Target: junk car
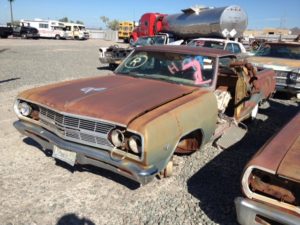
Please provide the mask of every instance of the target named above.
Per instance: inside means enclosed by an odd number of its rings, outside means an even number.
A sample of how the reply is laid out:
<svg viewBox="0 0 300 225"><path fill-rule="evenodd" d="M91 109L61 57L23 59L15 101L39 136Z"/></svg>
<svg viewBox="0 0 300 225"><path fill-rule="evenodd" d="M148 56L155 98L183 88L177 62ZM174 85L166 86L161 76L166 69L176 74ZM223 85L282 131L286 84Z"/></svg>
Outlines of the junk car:
<svg viewBox="0 0 300 225"><path fill-rule="evenodd" d="M274 70L263 70L257 71L250 64L236 61L236 56L229 52L221 50L208 48L198 48L183 46L147 46L137 48L127 57L115 71L113 75L101 77L94 77L58 83L28 90L20 94L15 101L14 109L19 119L13 124L21 133L34 139L45 149L53 150L53 157L73 165L78 164L91 164L117 173L143 184L150 182L157 175L170 176L172 172L172 158L175 153L191 153L199 149L209 142L218 138L247 118L255 115L259 103L265 100L273 93L275 85Z"/></svg>
<svg viewBox="0 0 300 225"><path fill-rule="evenodd" d="M286 42L278 41L276 42L267 42L262 45L255 54L255 56L248 58L249 62L258 67L270 68L276 71L276 91L287 92L294 95L300 100L300 42Z"/></svg>
<svg viewBox="0 0 300 225"><path fill-rule="evenodd" d="M300 113L298 113L276 136L266 143L250 161L245 168L242 178L242 190L246 198L239 197L235 199L238 222L243 225L262 224L300 224Z"/></svg>

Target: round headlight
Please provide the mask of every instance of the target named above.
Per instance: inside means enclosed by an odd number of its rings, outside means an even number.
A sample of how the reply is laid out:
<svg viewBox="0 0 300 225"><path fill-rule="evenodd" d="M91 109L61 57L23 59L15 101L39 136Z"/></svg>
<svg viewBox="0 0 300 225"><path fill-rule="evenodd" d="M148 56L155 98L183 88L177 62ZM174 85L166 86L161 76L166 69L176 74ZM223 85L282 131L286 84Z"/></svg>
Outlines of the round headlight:
<svg viewBox="0 0 300 225"><path fill-rule="evenodd" d="M131 138L130 136L128 143L129 147L133 152L138 154L139 153L141 152L141 142L140 138L136 136L132 136Z"/></svg>
<svg viewBox="0 0 300 225"><path fill-rule="evenodd" d="M291 73L290 75L290 79L294 81L300 81L300 75L296 73Z"/></svg>
<svg viewBox="0 0 300 225"><path fill-rule="evenodd" d="M124 142L124 136L122 132L123 131L121 131L117 129L116 129L112 131L111 134L111 140L112 144L116 147L118 147L122 146L122 145Z"/></svg>
<svg viewBox="0 0 300 225"><path fill-rule="evenodd" d="M29 116L32 111L32 110L31 106L27 103L25 102L23 102L19 104L18 109L19 107L19 113L20 111L21 115L25 116Z"/></svg>

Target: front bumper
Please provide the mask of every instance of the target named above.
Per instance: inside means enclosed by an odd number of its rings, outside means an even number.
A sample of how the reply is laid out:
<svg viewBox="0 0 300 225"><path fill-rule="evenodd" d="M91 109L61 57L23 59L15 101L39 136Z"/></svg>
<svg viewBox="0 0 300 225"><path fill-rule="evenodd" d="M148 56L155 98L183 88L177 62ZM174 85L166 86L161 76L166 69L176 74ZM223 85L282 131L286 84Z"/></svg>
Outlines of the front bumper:
<svg viewBox="0 0 300 225"><path fill-rule="evenodd" d="M276 89L277 91L286 92L292 94L299 94L300 92L300 83L295 84L297 85L286 85L276 84Z"/></svg>
<svg viewBox="0 0 300 225"><path fill-rule="evenodd" d="M105 57L99 57L99 59L100 63L105 64L110 64L119 65L122 61L123 59L118 58L116 59L117 58Z"/></svg>
<svg viewBox="0 0 300 225"><path fill-rule="evenodd" d="M119 160L113 159L108 151L74 143L63 139L43 128L37 125L19 120L19 121L14 122L14 127L21 133L33 139L41 145L44 150L48 149L53 150L54 146L56 146L62 149L77 153L76 162L78 164L92 165L98 167L114 172L144 185L150 182L158 172L157 168L153 166L150 166L146 168L143 168L131 161L125 160Z"/></svg>
<svg viewBox="0 0 300 225"><path fill-rule="evenodd" d="M242 225L252 225L261 224L256 221L256 215L261 216L269 219L272 221L277 222L283 224L295 225L299 225L300 223L300 217L298 217L265 204L259 203L252 200L239 197L235 199L235 202L237 217L238 222Z"/></svg>

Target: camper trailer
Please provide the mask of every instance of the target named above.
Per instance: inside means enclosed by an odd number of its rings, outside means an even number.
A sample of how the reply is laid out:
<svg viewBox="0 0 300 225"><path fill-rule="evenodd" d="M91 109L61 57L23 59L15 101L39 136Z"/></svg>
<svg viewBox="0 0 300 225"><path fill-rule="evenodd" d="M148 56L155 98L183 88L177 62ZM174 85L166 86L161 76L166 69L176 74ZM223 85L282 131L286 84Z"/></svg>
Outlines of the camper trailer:
<svg viewBox="0 0 300 225"><path fill-rule="evenodd" d="M63 23L55 20L44 20L40 19L28 20L21 19L20 24L22 26L29 26L38 29L41 38L42 37L47 38L51 38L60 39L65 38L65 32L63 31L64 25Z"/></svg>

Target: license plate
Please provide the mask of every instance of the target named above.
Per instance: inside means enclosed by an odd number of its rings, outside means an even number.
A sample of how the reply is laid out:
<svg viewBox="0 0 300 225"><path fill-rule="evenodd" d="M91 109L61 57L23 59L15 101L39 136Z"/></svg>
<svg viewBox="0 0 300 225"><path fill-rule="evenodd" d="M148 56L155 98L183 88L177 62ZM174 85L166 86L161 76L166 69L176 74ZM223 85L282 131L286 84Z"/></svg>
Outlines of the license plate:
<svg viewBox="0 0 300 225"><path fill-rule="evenodd" d="M74 152L68 151L60 148L56 146L54 146L52 156L53 157L60 160L65 162L72 166L74 166L76 161L76 153Z"/></svg>

